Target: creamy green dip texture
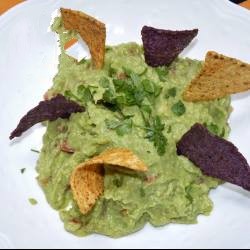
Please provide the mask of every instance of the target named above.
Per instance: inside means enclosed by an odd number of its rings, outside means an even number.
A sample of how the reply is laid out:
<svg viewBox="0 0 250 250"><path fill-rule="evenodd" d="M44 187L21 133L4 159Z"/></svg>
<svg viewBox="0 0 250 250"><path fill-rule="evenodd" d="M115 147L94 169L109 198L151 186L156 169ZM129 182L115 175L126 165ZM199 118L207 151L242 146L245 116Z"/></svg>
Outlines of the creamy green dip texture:
<svg viewBox="0 0 250 250"><path fill-rule="evenodd" d="M104 234L113 237L119 237L127 235L139 230L147 223L157 226L161 226L171 223L196 223L198 214L210 215L213 205L209 197L209 191L219 185L219 181L205 176L187 158L176 156L176 142L197 122L206 124L209 129L220 136L227 137L229 132L227 122L230 111L230 98L210 102L194 103L187 103L182 100L182 94L185 87L199 72L203 63L199 61L179 58L169 67L155 69L148 66L144 61L143 50L141 46L134 43L129 43L107 48L104 70L93 70L88 59L78 63L73 59L66 55L63 49L60 58L59 71L54 80L54 85L49 91L49 95L61 93L87 107L86 113L73 114L69 120L59 120L47 123L47 131L44 137L44 144L37 167L39 175L38 179L50 205L59 212L67 231L79 236L84 236L94 233ZM129 148L145 162L150 170L145 174L125 173L106 167L105 180L105 193L99 200L93 210L87 215L81 214L73 198L69 183L69 179L73 170L77 165L102 152L106 149L116 147ZM153 142L146 138L145 124L140 107L136 105L126 106L118 111L102 103L103 97L107 89L114 89L113 78L126 78L124 71L133 72L139 82L147 79L157 87L159 94L154 96L153 101L144 104L151 107L153 117L159 117L165 127L162 133L166 140L165 153L159 153ZM76 35L73 31L66 34L58 18L52 27L59 34L62 49L65 42ZM74 153L62 152L61 145L66 143L69 148L74 149ZM123 124L125 119L130 124L121 128L122 132L117 131L117 126L111 124Z"/></svg>

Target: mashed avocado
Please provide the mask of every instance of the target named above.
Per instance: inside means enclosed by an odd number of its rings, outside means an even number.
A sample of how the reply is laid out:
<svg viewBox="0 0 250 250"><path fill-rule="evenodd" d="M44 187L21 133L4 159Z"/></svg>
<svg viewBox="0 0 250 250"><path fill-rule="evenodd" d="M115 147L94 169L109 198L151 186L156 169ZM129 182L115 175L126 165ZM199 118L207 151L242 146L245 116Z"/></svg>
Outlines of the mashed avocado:
<svg viewBox="0 0 250 250"><path fill-rule="evenodd" d="M209 197L209 191L219 185L219 181L205 176L186 158L176 156L176 143L191 126L197 122L204 124L212 131L220 136L227 137L229 132L227 122L230 111L230 98L210 102L194 103L187 103L182 100L182 91L200 70L203 63L195 60L185 59L177 59L170 67L154 68L148 67L144 60L142 47L134 43L130 43L106 48L105 69L97 71L91 69L90 61L84 60L79 63L65 54L63 50L60 58L59 71L54 80L54 85L49 91L49 95L60 93L65 95L86 106L88 112L73 114L69 120L59 120L47 123L47 131L44 137L44 144L37 167L39 175L38 180L46 195L49 204L59 212L67 231L79 236L84 236L94 233L104 234L113 237L121 237L141 229L148 222L155 226L161 226L171 223L196 223L198 214L210 215L213 205ZM114 147L124 147L132 150L145 162L149 169L146 175L132 173L121 173L107 167L105 177L105 192L92 211L87 215L82 215L73 199L72 193L69 185L69 178L73 170L77 165L102 152L106 149ZM123 109L118 109L103 100L112 99L115 92L114 79L126 81L127 75L133 74L134 81L154 82L154 98L143 105L124 105ZM149 116L158 118L164 126L161 131L161 137L158 144L164 139L164 149L152 140L145 129L145 117L142 113L150 107ZM65 33L58 18L53 27L60 36L61 47L69 39L77 35L73 32ZM147 85L146 89L150 92L151 87ZM138 95L137 100L142 97Z"/></svg>

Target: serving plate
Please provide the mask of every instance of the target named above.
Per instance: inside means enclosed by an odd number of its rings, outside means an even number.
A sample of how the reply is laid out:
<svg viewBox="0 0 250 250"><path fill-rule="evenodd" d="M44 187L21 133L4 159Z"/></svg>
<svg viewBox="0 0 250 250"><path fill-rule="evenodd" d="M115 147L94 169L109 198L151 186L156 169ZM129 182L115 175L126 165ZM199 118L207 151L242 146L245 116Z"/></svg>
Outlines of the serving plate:
<svg viewBox="0 0 250 250"><path fill-rule="evenodd" d="M250 193L232 185L226 184L211 192L211 197L214 202L215 207L210 217L200 216L198 225L171 225L160 228L154 228L148 225L141 231L133 235L116 240L102 236L94 235L84 238L78 238L65 232L57 212L52 210L46 201L44 196L35 179L36 175L35 167L38 155L30 149L40 149L42 144L42 136L45 130L40 125L36 126L23 137L13 142L8 141L9 134L15 127L21 116L38 103L44 93L52 84L52 80L57 70L57 61L58 51L55 34L47 32L51 21L51 15L56 9L63 7L81 10L94 16L106 23L108 29L107 44L115 44L131 41L135 41L141 43L140 32L142 25L148 25L169 29L184 29L199 28L200 32L198 37L190 48L181 55L203 60L208 50L215 50L229 56L236 57L250 63L250 12L225 0L178 0L174 1L166 0L73 0L27 0L0 17L0 74L1 78L0 89L0 131L1 135L0 146L1 151L0 184L1 209L0 216L0 248L185 248L250 248L249 236L250 226ZM249 127L250 121L250 92L232 96L234 111L231 116L230 123L232 129L230 140L235 143L250 162L250 153L249 149L250 133ZM28 198L35 198L38 202L38 206L31 206ZM21 175L21 168L26 168L26 172Z"/></svg>

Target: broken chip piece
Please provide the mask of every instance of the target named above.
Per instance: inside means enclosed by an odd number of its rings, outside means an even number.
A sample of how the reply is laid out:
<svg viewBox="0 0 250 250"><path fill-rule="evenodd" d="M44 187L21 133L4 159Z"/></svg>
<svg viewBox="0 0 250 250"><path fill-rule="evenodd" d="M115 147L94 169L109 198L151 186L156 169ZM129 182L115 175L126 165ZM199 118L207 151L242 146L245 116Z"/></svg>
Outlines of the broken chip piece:
<svg viewBox="0 0 250 250"><path fill-rule="evenodd" d="M225 97L229 95L246 91L250 89L250 64L245 63L236 59L225 56L211 51L207 53L204 66L201 72L191 83L184 92L183 97L185 101L195 102L200 101L207 101Z"/></svg>
<svg viewBox="0 0 250 250"><path fill-rule="evenodd" d="M232 143L210 133L203 125L199 124L195 124L182 138L177 145L177 151L178 155L182 155L187 157L191 161L201 169L204 174L239 186L249 191L250 191L250 168L247 161L234 145Z"/></svg>
<svg viewBox="0 0 250 250"><path fill-rule="evenodd" d="M79 165L73 172L71 176L71 186L74 197L79 207L80 211L84 214L86 214L91 211L99 197L103 194L104 190L104 165L110 165L116 167L120 167L140 172L146 172L148 169L146 165L131 151L127 149L121 149L112 149L108 150L84 163Z"/></svg>
<svg viewBox="0 0 250 250"><path fill-rule="evenodd" d="M54 121L59 118L61 118L65 119L69 118L72 113L84 112L85 110L86 109L80 106L76 103L72 101L67 100L64 96L60 95L58 95L50 100L43 101L39 103L39 105L34 108L27 113L20 121L16 129L11 133L10 138L10 139L14 139L15 137L19 137L26 131L36 124L37 124L44 121Z"/></svg>
<svg viewBox="0 0 250 250"><path fill-rule="evenodd" d="M105 54L106 29L105 24L90 16L82 12L68 9L62 9L61 10L62 18L65 29L69 30L73 30L77 31L88 46L92 57L92 61L93 65L96 69L100 69L103 67Z"/></svg>
<svg viewBox="0 0 250 250"><path fill-rule="evenodd" d="M141 33L142 34L142 38L144 49L145 59L146 63L150 66L155 67L166 65L170 65L178 56L190 43L198 34L198 29L191 30L177 31L158 29L152 27L144 26Z"/></svg>

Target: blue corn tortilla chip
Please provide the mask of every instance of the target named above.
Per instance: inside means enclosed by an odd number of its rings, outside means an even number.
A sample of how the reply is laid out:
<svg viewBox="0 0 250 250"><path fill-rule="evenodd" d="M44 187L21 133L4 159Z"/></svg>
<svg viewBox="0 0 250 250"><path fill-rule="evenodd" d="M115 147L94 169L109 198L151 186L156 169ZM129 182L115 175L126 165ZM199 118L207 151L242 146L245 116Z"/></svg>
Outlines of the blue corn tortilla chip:
<svg viewBox="0 0 250 250"><path fill-rule="evenodd" d="M166 65L170 65L178 56L190 43L198 34L198 29L191 30L177 31L158 29L152 27L144 26L141 32L144 49L145 59L146 63L150 66L155 67Z"/></svg>
<svg viewBox="0 0 250 250"><path fill-rule="evenodd" d="M86 111L85 110L85 108L80 106L76 103L72 101L67 100L64 96L60 95L56 96L50 100L43 101L39 103L39 105L34 108L27 113L20 121L16 129L12 132L10 136L10 140L14 139L15 137L19 137L26 131L36 124L37 124L44 121L54 121L60 118L66 119L69 118L72 113L77 113Z"/></svg>
<svg viewBox="0 0 250 250"><path fill-rule="evenodd" d="M210 133L203 125L199 124L195 124L182 138L177 144L177 154L182 155L186 157L201 169L204 174L239 186L249 191L250 191L250 168L247 161L234 145L232 143Z"/></svg>

